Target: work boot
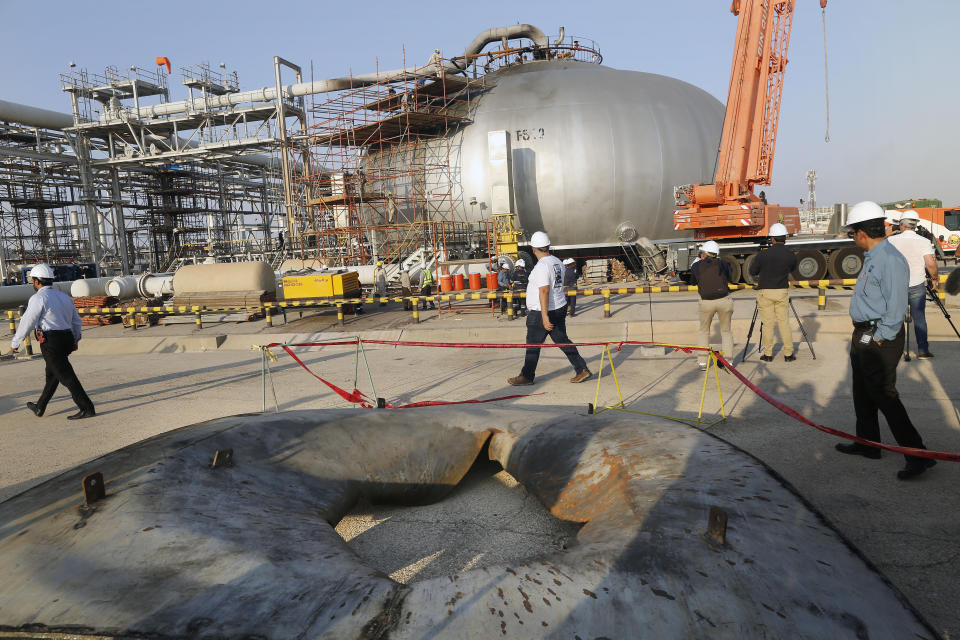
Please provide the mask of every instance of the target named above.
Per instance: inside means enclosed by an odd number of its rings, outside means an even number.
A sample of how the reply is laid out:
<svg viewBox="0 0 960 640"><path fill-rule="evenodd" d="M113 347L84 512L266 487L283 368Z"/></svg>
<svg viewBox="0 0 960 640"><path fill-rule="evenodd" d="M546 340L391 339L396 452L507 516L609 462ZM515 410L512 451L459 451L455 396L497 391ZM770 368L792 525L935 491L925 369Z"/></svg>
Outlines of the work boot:
<svg viewBox="0 0 960 640"><path fill-rule="evenodd" d="M920 359L927 359L935 357L932 353L928 352L925 352L917 354L917 358Z"/></svg>
<svg viewBox="0 0 960 640"><path fill-rule="evenodd" d="M784 361L787 362L792 362L796 361L796 356L792 354L784 356Z"/></svg>
<svg viewBox="0 0 960 640"><path fill-rule="evenodd" d="M881 450L878 448L868 446L855 442L850 442L848 443L839 443L835 445L836 450L844 454L859 455L872 459L880 459L882 455Z"/></svg>
<svg viewBox="0 0 960 640"><path fill-rule="evenodd" d="M31 402L26 403L27 408L31 410L37 417L42 417L44 414L44 409L39 408L38 404Z"/></svg>
<svg viewBox="0 0 960 640"><path fill-rule="evenodd" d="M525 386L532 385L533 381L526 379L522 374L515 377L509 378L508 377L507 381L510 385L517 386Z"/></svg>
<svg viewBox="0 0 960 640"><path fill-rule="evenodd" d="M764 362L772 362L774 358L773 357L772 355L760 355L760 360Z"/></svg>
<svg viewBox="0 0 960 640"><path fill-rule="evenodd" d="M916 458L908 461L905 467L901 470L897 472L897 478L901 480L907 480L916 477L935 465L937 461L933 459L917 459Z"/></svg>
<svg viewBox="0 0 960 640"><path fill-rule="evenodd" d="M592 374L589 369L585 368L570 379L570 383L580 383L585 381L590 378Z"/></svg>
<svg viewBox="0 0 960 640"><path fill-rule="evenodd" d="M96 414L94 409L90 409L88 410L81 410L77 413L67 417L68 420L76 420L94 417Z"/></svg>

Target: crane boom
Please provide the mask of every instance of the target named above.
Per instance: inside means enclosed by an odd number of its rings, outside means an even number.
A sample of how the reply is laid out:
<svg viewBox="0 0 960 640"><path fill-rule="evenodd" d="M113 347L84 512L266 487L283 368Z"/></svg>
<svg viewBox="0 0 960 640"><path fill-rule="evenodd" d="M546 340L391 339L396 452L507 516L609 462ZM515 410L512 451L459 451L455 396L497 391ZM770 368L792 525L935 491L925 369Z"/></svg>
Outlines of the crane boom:
<svg viewBox="0 0 960 640"><path fill-rule="evenodd" d="M783 80L791 31L795 0L733 0L730 11L739 17L723 129L718 155L716 175L712 184L683 185L675 189L678 209L674 213L675 230L694 230L696 239L757 237L766 235L771 224L782 222L791 234L800 229L799 214L797 208L768 205L754 194L754 185L770 185L782 96ZM825 7L827 0L821 0L821 7Z"/></svg>

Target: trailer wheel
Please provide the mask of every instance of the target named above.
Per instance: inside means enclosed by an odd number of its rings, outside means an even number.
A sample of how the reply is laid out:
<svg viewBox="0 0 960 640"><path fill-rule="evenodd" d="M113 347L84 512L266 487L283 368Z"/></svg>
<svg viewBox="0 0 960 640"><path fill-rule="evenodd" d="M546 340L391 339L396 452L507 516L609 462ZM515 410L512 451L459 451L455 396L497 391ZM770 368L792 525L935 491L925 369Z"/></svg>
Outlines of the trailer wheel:
<svg viewBox="0 0 960 640"><path fill-rule="evenodd" d="M728 255L721 255L720 259L726 262L730 266L731 276L731 282L734 284L739 283L742 271L739 261L735 257Z"/></svg>
<svg viewBox="0 0 960 640"><path fill-rule="evenodd" d="M831 253L828 261L829 271L832 278L839 279L852 279L857 277L863 265L863 251L855 247L846 247L836 250Z"/></svg>
<svg viewBox="0 0 960 640"><path fill-rule="evenodd" d="M827 258L817 250L807 249L796 251L797 264L796 268L792 271L791 276L794 280L803 281L823 279L827 271Z"/></svg>
<svg viewBox="0 0 960 640"><path fill-rule="evenodd" d="M752 285L756 285L758 278L750 274L750 269L760 253L755 253L747 256L744 260L742 270L742 277L745 282Z"/></svg>

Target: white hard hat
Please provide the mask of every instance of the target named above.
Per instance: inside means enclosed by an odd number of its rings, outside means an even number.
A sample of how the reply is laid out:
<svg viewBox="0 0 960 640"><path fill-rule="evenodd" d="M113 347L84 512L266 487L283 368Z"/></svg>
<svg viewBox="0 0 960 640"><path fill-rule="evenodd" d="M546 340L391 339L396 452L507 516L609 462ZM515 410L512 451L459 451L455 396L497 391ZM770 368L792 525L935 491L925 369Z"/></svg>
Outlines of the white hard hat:
<svg viewBox="0 0 960 640"><path fill-rule="evenodd" d="M917 212L913 210L909 210L904 212L903 212L899 218L900 222L907 221L919 221L920 218Z"/></svg>
<svg viewBox="0 0 960 640"><path fill-rule="evenodd" d="M574 264L575 262L576 261L572 258L566 258L563 262L563 264Z"/></svg>
<svg viewBox="0 0 960 640"><path fill-rule="evenodd" d="M713 254L718 255L720 250L718 243L712 240L704 242L701 248L702 251Z"/></svg>
<svg viewBox="0 0 960 640"><path fill-rule="evenodd" d="M521 258L522 259L518 259L515 264L519 267L524 267L525 265L525 261Z"/></svg>
<svg viewBox="0 0 960 640"><path fill-rule="evenodd" d="M34 266L31 270L28 277L30 279L36 278L39 279L48 279L53 280L55 277L53 269L47 264L42 263Z"/></svg>
<svg viewBox="0 0 960 640"><path fill-rule="evenodd" d="M886 212L877 203L870 201L864 201L854 205L849 211L844 225L849 226L869 220L886 218Z"/></svg>
<svg viewBox="0 0 960 640"><path fill-rule="evenodd" d="M531 237L530 241L530 245L535 248L545 248L550 246L550 240L546 233L540 231L536 231Z"/></svg>
<svg viewBox="0 0 960 640"><path fill-rule="evenodd" d="M510 270L508 269L510 268L508 263L505 262L500 265L501 270L502 269Z"/></svg>
<svg viewBox="0 0 960 640"><path fill-rule="evenodd" d="M776 237L784 236L789 235L786 226L781 223L776 223L770 226L768 235Z"/></svg>

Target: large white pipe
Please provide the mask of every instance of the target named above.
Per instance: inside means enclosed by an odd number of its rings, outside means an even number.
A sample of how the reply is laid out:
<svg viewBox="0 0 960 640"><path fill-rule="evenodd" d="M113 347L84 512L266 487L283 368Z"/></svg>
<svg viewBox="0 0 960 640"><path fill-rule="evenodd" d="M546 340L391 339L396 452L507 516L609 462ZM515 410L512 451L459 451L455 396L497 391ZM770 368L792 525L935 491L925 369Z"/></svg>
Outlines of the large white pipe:
<svg viewBox="0 0 960 640"><path fill-rule="evenodd" d="M140 277L137 283L138 291L142 297L151 298L174 293L173 283L174 277L174 273L164 273L162 274L147 274Z"/></svg>
<svg viewBox="0 0 960 640"><path fill-rule="evenodd" d="M35 292L32 284L25 284L23 285L0 286L0 307L5 308L11 308L26 304L29 299ZM69 295L73 281L65 282L53 282L54 288Z"/></svg>
<svg viewBox="0 0 960 640"><path fill-rule="evenodd" d="M122 301L137 297L138 291L137 285L139 278L138 276L121 276L112 278L105 285L106 294L111 297L115 297Z"/></svg>
<svg viewBox="0 0 960 640"><path fill-rule="evenodd" d="M13 122L46 129L61 130L74 125L73 119L71 115L31 106L0 100L0 121Z"/></svg>
<svg viewBox="0 0 960 640"><path fill-rule="evenodd" d="M75 298L80 297L91 297L104 296L108 295L104 286L112 279L108 277L81 279L73 281L70 288L70 295Z"/></svg>
<svg viewBox="0 0 960 640"><path fill-rule="evenodd" d="M139 276L124 276L113 278L106 284L107 295L123 300L127 300L138 297L151 298L173 293L173 274L166 273L164 274L147 274Z"/></svg>

